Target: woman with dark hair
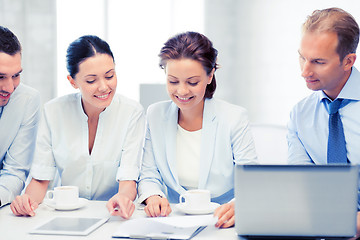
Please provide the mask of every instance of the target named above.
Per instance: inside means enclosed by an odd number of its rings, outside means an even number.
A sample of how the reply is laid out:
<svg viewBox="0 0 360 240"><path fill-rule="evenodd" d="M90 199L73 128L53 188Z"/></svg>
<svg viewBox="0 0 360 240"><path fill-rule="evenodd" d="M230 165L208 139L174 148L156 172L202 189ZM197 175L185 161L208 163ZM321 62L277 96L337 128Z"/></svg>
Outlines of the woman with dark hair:
<svg viewBox="0 0 360 240"><path fill-rule="evenodd" d="M146 134L142 167L138 187L139 201L146 203L145 212L152 217L169 215L171 211L169 203L178 203L179 195L190 189L210 189L212 201L223 205L215 211L215 215L219 217L216 227L229 227L234 225L234 195L233 169L235 162L242 164L256 161L256 155L253 140L249 130L247 114L244 108L230 104L224 101L212 98L216 88L215 73L217 66L217 51L208 38L201 34L194 32L187 32L175 36L167 41L160 52L160 67L165 70L167 81L167 90L171 100L154 104L148 108Z"/></svg>
<svg viewBox="0 0 360 240"><path fill-rule="evenodd" d="M35 215L34 211L43 200L50 181L54 179L55 173L59 173L61 185L71 185L78 186L80 198L96 200L109 200L107 206L112 215L119 215L125 218L130 218L135 208L133 201L136 196L136 183L139 173L141 157L141 152L144 136L144 114L141 105L120 95L115 94L117 83L114 58L109 46L106 42L96 36L88 36L81 37L70 44L67 51L67 67L69 74L67 78L73 87L80 90L80 93L71 94L54 99L44 105L40 123L34 159L31 169L32 179L23 195L17 196L10 206L15 215Z"/></svg>

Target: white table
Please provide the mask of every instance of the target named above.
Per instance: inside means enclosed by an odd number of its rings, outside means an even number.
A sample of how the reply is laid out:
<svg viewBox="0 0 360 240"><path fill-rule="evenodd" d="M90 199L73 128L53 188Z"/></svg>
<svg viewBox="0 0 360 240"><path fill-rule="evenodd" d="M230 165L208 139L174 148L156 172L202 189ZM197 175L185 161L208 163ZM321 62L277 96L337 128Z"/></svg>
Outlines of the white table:
<svg viewBox="0 0 360 240"><path fill-rule="evenodd" d="M89 201L89 203L84 207L80 209L72 211L58 211L41 204L36 211L36 215L33 217L16 217L12 212L8 205L0 209L0 240L45 240L60 239L64 240L83 239L95 239L97 240L116 239L111 237L118 227L124 220L120 217L111 217L109 221L85 237L79 236L67 236L45 235L36 235L27 233L54 216L71 216L94 217L108 217L109 215L105 201ZM235 233L235 228L223 229L218 229L212 226L209 226L192 239L197 240L208 240L215 239L219 240L227 239L225 240L239 239ZM137 218L146 217L145 211L138 209L133 214L132 218ZM175 216L184 215L174 208L171 215Z"/></svg>

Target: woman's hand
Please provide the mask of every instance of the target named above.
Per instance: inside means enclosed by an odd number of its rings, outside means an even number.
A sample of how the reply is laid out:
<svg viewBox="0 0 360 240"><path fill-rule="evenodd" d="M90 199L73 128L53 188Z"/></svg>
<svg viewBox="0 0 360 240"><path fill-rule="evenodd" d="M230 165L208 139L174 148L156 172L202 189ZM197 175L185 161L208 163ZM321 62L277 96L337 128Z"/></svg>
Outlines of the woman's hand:
<svg viewBox="0 0 360 240"><path fill-rule="evenodd" d="M234 226L235 222L235 202L233 201L222 205L215 210L214 216L217 216L218 218L218 222L214 225L217 227L222 228L226 228Z"/></svg>
<svg viewBox="0 0 360 240"><path fill-rule="evenodd" d="M130 218L135 210L135 206L133 202L137 194L136 185L135 181L131 180L124 180L126 181L121 181L119 182L119 186L118 193L113 196L108 202L106 206L111 215L116 216L120 216L126 219Z"/></svg>
<svg viewBox="0 0 360 240"><path fill-rule="evenodd" d="M38 208L38 203L31 198L28 194L24 194L20 196L18 196L16 197L11 204L10 207L15 216L34 216L35 214L34 210Z"/></svg>
<svg viewBox="0 0 360 240"><path fill-rule="evenodd" d="M156 217L160 216L164 217L169 215L171 212L172 211L169 203L167 199L157 195L156 195L148 197L145 201L146 205L144 209L148 217Z"/></svg>
<svg viewBox="0 0 360 240"><path fill-rule="evenodd" d="M17 196L13 202L11 203L10 207L13 213L17 216L34 216L35 214L34 210L38 208L38 206L42 201L46 193L47 188L49 184L49 180L42 180L32 179L26 189L24 194L20 196Z"/></svg>
<svg viewBox="0 0 360 240"><path fill-rule="evenodd" d="M127 219L131 217L135 209L135 206L133 202L127 195L119 193L117 193L107 202L106 206L111 215L116 216L120 216L125 219Z"/></svg>

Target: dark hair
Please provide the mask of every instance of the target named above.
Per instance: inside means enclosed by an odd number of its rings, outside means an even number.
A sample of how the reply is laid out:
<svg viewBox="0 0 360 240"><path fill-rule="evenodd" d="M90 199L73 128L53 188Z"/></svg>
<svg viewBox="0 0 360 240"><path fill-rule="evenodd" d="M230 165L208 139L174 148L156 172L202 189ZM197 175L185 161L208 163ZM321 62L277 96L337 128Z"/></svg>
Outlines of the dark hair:
<svg viewBox="0 0 360 240"><path fill-rule="evenodd" d="M347 54L351 53L355 53L358 45L359 39L359 27L352 15L345 11L339 8L328 8L321 10L315 10L312 15L308 17L306 21L303 25L303 32L332 32L337 34L338 40L338 45L336 51L339 56L341 62Z"/></svg>
<svg viewBox="0 0 360 240"><path fill-rule="evenodd" d="M75 76L78 72L80 63L81 63L88 58L95 56L98 53L104 54L108 54L114 60L113 54L108 44L108 43L96 36L92 35L86 35L77 39L70 44L67 50L66 61L67 59L67 69L71 77L75 79Z"/></svg>
<svg viewBox="0 0 360 240"><path fill-rule="evenodd" d="M167 41L162 48L159 55L160 59L160 63L159 64L162 69L164 69L166 65L168 60L175 59L179 59L186 58L194 60L199 61L202 65L207 74L209 75L213 69L217 70L218 66L216 62L218 51L214 48L212 42L205 36L199 33L195 32L185 32L174 36ZM215 75L214 73L211 83L207 85L204 98L212 98L214 93L216 89L216 84Z"/></svg>
<svg viewBox="0 0 360 240"><path fill-rule="evenodd" d="M15 55L16 53L21 52L21 45L18 39L14 34L14 33L9 30L8 28L0 26L0 52L3 52L10 55Z"/></svg>

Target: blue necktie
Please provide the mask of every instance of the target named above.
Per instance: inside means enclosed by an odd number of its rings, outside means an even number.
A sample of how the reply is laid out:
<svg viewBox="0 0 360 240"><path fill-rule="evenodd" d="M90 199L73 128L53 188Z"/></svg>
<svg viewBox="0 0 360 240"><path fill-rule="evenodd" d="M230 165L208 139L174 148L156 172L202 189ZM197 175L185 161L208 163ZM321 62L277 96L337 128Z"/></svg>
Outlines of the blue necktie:
<svg viewBox="0 0 360 240"><path fill-rule="evenodd" d="M344 134L343 127L338 110L340 106L343 99L337 99L329 104L329 135L328 139L327 162L330 164L347 164L347 158L345 138Z"/></svg>

